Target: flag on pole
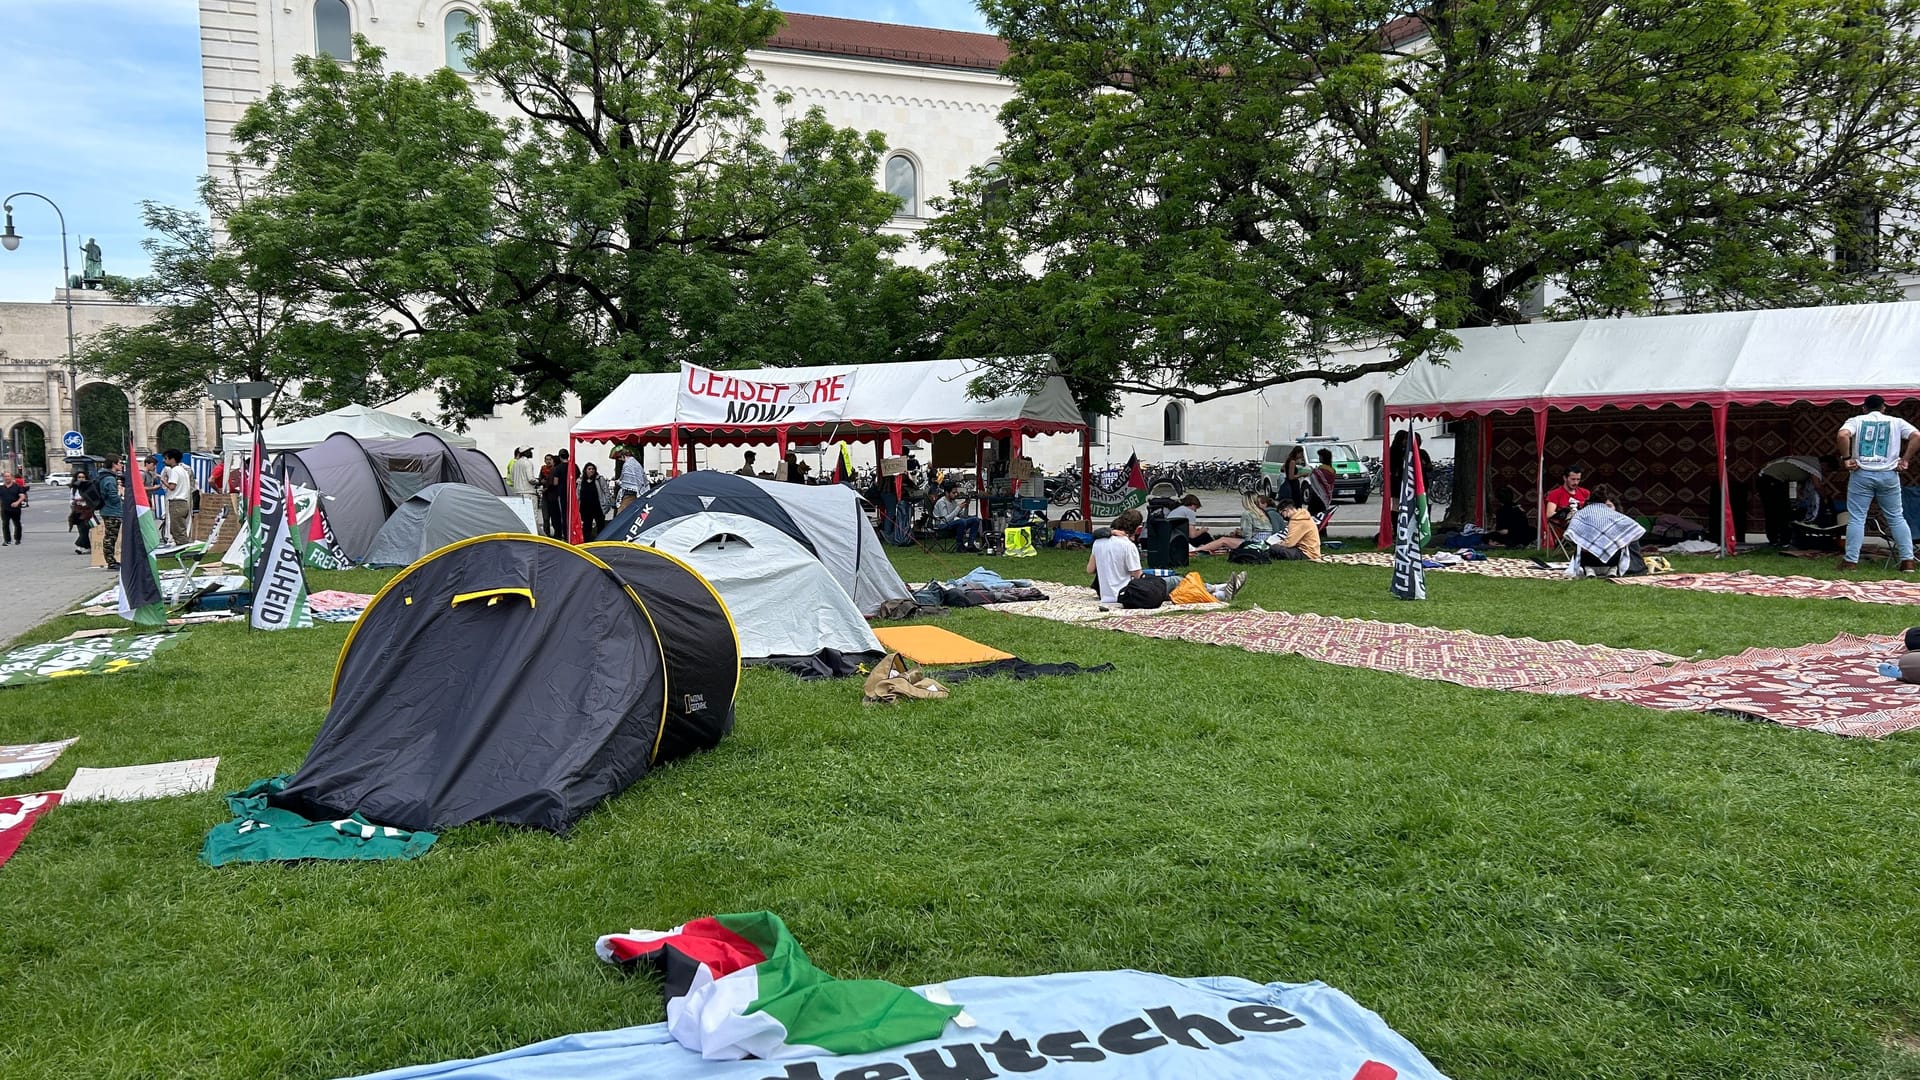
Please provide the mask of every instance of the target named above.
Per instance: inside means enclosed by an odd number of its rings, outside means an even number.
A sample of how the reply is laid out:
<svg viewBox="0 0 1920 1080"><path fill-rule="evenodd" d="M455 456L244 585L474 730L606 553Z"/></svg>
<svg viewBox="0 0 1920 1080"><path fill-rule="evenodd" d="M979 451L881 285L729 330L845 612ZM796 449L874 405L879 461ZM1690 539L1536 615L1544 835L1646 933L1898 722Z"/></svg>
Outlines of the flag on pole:
<svg viewBox="0 0 1920 1080"><path fill-rule="evenodd" d="M864 1053L938 1037L963 1010L956 1004L937 1004L905 987L878 980L838 980L813 965L782 920L769 911L703 917L664 932L638 930L599 938L596 953L609 963L651 962L664 972L668 1030L675 1040L709 1060L772 1059L831 1053Z"/></svg>
<svg viewBox="0 0 1920 1080"><path fill-rule="evenodd" d="M129 482L122 485L130 499L122 508L123 521L120 538L119 615L139 625L160 625L166 620L165 599L159 577L157 562L152 553L159 545L158 529L142 478L132 474L134 466L129 460ZM128 446L134 445L129 433Z"/></svg>
<svg viewBox="0 0 1920 1080"><path fill-rule="evenodd" d="M256 427L253 449L244 486L244 496L247 508L247 519L243 531L246 538L246 564L248 580L257 597L260 587L260 554L262 550L263 520L261 514L261 497L265 451L263 433Z"/></svg>
<svg viewBox="0 0 1920 1080"><path fill-rule="evenodd" d="M295 534L292 504L285 479L285 461L280 461L270 473L255 470L258 495L255 516L262 530L257 556L251 624L255 629L272 630L313 626L308 606L302 552Z"/></svg>
<svg viewBox="0 0 1920 1080"><path fill-rule="evenodd" d="M1148 486L1144 472L1138 460L1137 453L1132 453L1129 457L1126 468L1126 487L1132 490L1144 492Z"/></svg>
<svg viewBox="0 0 1920 1080"><path fill-rule="evenodd" d="M836 453L831 476L831 482L837 484L853 482L855 472L849 446L846 442L841 442L836 445Z"/></svg>
<svg viewBox="0 0 1920 1080"><path fill-rule="evenodd" d="M1396 597L1409 600L1425 600L1424 564L1421 552L1428 530L1423 470L1420 461L1418 436L1408 433L1408 451L1403 461L1392 461L1398 469L1395 514L1395 539L1391 590Z"/></svg>
<svg viewBox="0 0 1920 1080"><path fill-rule="evenodd" d="M306 524L305 562L309 566L321 569L349 569L353 563L338 542L324 511L324 497L316 494Z"/></svg>

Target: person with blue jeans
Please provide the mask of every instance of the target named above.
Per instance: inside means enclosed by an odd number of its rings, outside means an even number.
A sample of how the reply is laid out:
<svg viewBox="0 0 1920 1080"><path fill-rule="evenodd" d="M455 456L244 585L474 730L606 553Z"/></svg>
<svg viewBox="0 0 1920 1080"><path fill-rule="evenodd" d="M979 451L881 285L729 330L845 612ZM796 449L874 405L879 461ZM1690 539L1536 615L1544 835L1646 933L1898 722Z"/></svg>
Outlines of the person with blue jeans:
<svg viewBox="0 0 1920 1080"><path fill-rule="evenodd" d="M980 550L982 520L979 516L960 514L960 505L952 498L958 486L954 481L946 481L941 486L941 494L933 505L931 512L931 522L936 532L942 534L953 533L958 550L963 552Z"/></svg>
<svg viewBox="0 0 1920 1080"><path fill-rule="evenodd" d="M1838 446L1844 467L1850 472L1847 499L1849 517L1844 555L1840 570L1856 568L1864 538L1865 520L1872 506L1878 505L1893 537L1901 572L1915 571L1912 533L1904 515L1900 473L1910 469L1920 456L1920 431L1901 417L1886 415L1884 398L1872 394L1865 399L1866 413L1847 420L1838 435Z"/></svg>

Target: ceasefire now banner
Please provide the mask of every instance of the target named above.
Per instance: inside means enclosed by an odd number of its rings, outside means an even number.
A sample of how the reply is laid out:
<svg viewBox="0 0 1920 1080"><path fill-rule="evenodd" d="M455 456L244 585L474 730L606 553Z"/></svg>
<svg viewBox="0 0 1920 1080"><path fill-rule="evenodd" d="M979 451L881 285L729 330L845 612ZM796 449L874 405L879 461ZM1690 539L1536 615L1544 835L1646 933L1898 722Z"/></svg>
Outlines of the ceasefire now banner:
<svg viewBox="0 0 1920 1080"><path fill-rule="evenodd" d="M693 425L777 425L841 421L851 393L856 369L846 368L795 380L747 379L736 374L682 363L675 419L677 423Z"/></svg>

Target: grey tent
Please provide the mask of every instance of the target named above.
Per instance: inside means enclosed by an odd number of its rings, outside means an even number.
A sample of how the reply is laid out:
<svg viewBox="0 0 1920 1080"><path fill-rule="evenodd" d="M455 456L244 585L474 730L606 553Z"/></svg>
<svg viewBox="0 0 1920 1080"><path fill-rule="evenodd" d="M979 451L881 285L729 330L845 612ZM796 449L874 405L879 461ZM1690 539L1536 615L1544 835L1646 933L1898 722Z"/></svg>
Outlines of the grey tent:
<svg viewBox="0 0 1920 1080"><path fill-rule="evenodd" d="M430 433L396 440L362 440L339 432L311 447L283 454L292 482L318 490L326 497L325 516L343 550L355 561L365 558L385 521L398 507L423 488L436 483L464 483L499 496L507 494L498 468L480 451L452 447Z"/></svg>
<svg viewBox="0 0 1920 1080"><path fill-rule="evenodd" d="M437 483L418 491L396 510L381 529L362 561L372 566L408 566L434 551L460 540L492 534L528 534L521 518L502 498L462 483Z"/></svg>

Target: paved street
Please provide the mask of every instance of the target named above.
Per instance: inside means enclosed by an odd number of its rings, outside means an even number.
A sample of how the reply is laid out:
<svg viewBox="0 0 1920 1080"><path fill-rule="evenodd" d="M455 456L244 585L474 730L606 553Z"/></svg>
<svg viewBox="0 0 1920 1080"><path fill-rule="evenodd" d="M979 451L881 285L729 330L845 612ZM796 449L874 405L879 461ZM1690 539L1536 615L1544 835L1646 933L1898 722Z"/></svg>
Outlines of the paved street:
<svg viewBox="0 0 1920 1080"><path fill-rule="evenodd" d="M74 602L92 596L114 583L111 574L90 567L87 557L73 553L74 534L67 527L68 494L65 489L35 485L23 522L25 541L22 546L0 547L0 643L6 643L51 615L69 610ZM97 544L100 531L94 530L93 539Z"/></svg>

